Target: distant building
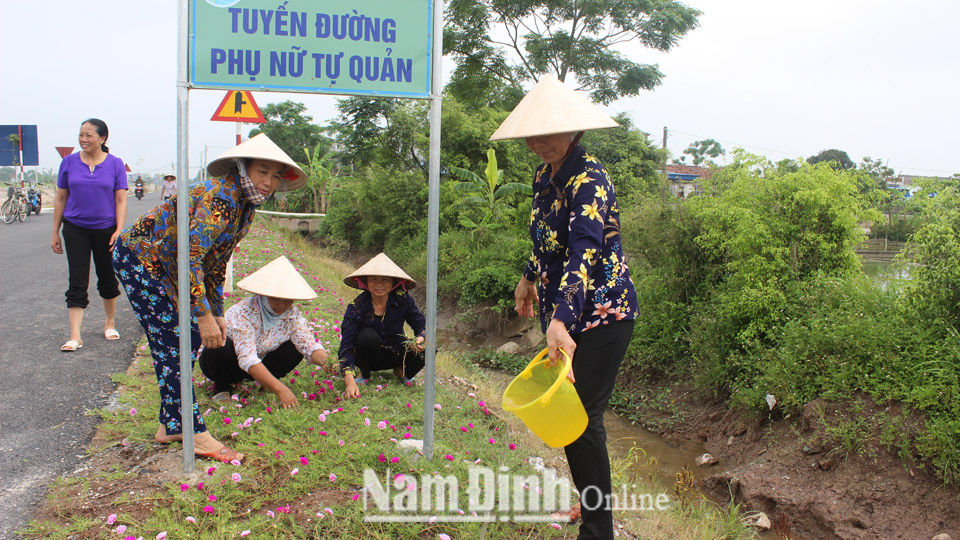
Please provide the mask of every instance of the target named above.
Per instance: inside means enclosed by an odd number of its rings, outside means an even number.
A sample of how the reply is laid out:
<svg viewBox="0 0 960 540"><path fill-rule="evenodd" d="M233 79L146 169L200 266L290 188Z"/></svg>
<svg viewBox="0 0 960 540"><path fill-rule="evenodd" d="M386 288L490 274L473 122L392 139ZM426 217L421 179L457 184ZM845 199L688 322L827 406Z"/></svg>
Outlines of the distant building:
<svg viewBox="0 0 960 540"><path fill-rule="evenodd" d="M670 186L670 191L673 196L684 199L701 192L700 185L700 181L709 179L716 169L711 168L687 165L666 165L667 175Z"/></svg>
<svg viewBox="0 0 960 540"><path fill-rule="evenodd" d="M948 181L954 178L948 177L905 175L901 175L894 177L889 177L885 179L888 189L895 190L903 193L905 198L912 198L916 192L920 191L921 188L918 181L922 179L927 179L937 181Z"/></svg>

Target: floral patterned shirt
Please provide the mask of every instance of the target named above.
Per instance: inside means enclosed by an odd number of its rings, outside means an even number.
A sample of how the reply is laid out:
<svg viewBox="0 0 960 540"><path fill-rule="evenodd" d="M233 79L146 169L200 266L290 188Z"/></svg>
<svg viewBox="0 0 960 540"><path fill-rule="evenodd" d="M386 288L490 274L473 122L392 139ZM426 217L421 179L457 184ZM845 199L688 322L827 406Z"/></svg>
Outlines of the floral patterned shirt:
<svg viewBox="0 0 960 540"><path fill-rule="evenodd" d="M190 188L188 204L190 218L189 225L191 304L192 315L197 318L211 311L214 316L222 316L224 311L222 290L228 261L235 247L247 233L254 217L257 206L245 202L237 175L231 175L196 183ZM150 274L163 284L168 298L177 306L177 231L176 198L170 198L123 230L120 241L136 255Z"/></svg>
<svg viewBox="0 0 960 540"><path fill-rule="evenodd" d="M578 333L612 321L636 318L638 306L635 290L625 261L621 244L619 212L612 184L605 169L578 144L555 175L548 164L541 164L535 175L530 231L534 246L532 255L524 271L524 277L538 283L539 310L543 332L554 317L563 322L570 333Z"/></svg>
<svg viewBox="0 0 960 540"><path fill-rule="evenodd" d="M425 336L426 328L425 318L412 297L405 290L397 289L390 293L385 311L382 317L375 314L370 293L365 291L358 295L352 303L347 306L341 325L341 342L338 354L340 361L341 371L353 369L356 365L355 342L357 336L363 328L373 327L382 339L381 346L401 355L406 339L404 331L404 321L411 326L415 337Z"/></svg>
<svg viewBox="0 0 960 540"><path fill-rule="evenodd" d="M250 298L239 302L228 309L225 315L228 337L232 340L237 354L239 367L246 372L254 365L261 362L266 354L275 350L286 341L290 341L303 356L309 359L314 351L325 349L314 337L306 320L294 305L281 314L278 321L268 332L264 332L258 295L254 295Z"/></svg>

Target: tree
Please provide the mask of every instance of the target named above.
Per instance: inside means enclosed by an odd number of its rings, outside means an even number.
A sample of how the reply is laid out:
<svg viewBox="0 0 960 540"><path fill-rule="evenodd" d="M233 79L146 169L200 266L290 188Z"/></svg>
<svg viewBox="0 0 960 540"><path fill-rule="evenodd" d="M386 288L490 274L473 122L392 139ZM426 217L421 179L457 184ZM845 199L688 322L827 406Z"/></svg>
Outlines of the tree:
<svg viewBox="0 0 960 540"><path fill-rule="evenodd" d="M832 167L836 170L846 170L855 168L855 165L846 152L838 149L831 149L822 151L816 155L808 158L807 162L812 165L822 162L832 162Z"/></svg>
<svg viewBox="0 0 960 540"><path fill-rule="evenodd" d="M714 159L722 155L726 155L726 151L722 147L716 140L709 139L692 142L683 153L689 155L693 158L693 165L700 166L706 163L712 163L711 159Z"/></svg>
<svg viewBox="0 0 960 540"><path fill-rule="evenodd" d="M639 130L627 114L622 113L613 117L620 127L590 131L584 135L582 143L587 153L596 158L608 172L615 188L617 197L621 204L641 193L657 193L662 176L662 164L665 151L653 145L648 134Z"/></svg>
<svg viewBox="0 0 960 540"><path fill-rule="evenodd" d="M327 209L329 196L335 179L348 180L350 177L338 177L338 168L334 161L335 152L329 151L321 156L322 145L318 143L314 148L312 153L304 147L303 152L307 158L306 162L298 163L307 176L308 181L303 192L309 196L313 212L318 213L325 213Z"/></svg>
<svg viewBox="0 0 960 540"><path fill-rule="evenodd" d="M482 176L465 169L453 166L450 167L451 173L463 180L453 187L456 192L468 194L467 198L459 204L463 207L483 207L482 218L478 224L467 217L462 217L460 222L465 228L478 230L498 228L500 224L496 220L501 211L507 207L503 199L517 193L529 196L533 193L531 185L514 182L502 183L503 173L498 167L495 150L491 148L487 151L487 165Z"/></svg>
<svg viewBox="0 0 960 540"><path fill-rule="evenodd" d="M457 65L451 77L453 85L460 87L476 80L477 88L491 88L494 80L498 79L510 87L520 87L525 80L536 79L542 74L552 72L562 81L572 74L581 90L590 91L594 101L607 104L620 97L637 95L640 91L653 89L660 84L663 76L657 65L637 63L618 50L619 45L635 41L646 47L665 52L671 50L686 33L697 27L700 11L673 0L596 0L588 2L564 0L450 0L445 17L444 54L452 55Z"/></svg>
<svg viewBox="0 0 960 540"><path fill-rule="evenodd" d="M267 122L249 132L250 138L260 133L264 133L285 152L292 158L301 155L304 149L311 149L321 145L324 152L328 151L332 141L323 135L323 127L313 123L312 117L305 114L306 108L304 104L291 101L285 101L279 103L266 105L261 109Z"/></svg>
<svg viewBox="0 0 960 540"><path fill-rule="evenodd" d="M340 100L337 106L340 113L336 126L341 135L344 148L344 161L355 163L359 168L376 163L385 167L406 171L420 170L426 180L429 132L427 101L404 101L388 98L353 97Z"/></svg>

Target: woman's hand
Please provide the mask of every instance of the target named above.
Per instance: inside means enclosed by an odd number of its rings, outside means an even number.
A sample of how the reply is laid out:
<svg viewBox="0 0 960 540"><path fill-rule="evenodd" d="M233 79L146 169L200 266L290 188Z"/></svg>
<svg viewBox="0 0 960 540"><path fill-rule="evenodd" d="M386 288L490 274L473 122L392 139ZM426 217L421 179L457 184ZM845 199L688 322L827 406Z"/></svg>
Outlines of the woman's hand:
<svg viewBox="0 0 960 540"><path fill-rule="evenodd" d="M359 398L360 394L358 386L352 379L346 383L346 389L344 393L344 398Z"/></svg>
<svg viewBox="0 0 960 540"><path fill-rule="evenodd" d="M108 246L109 246L108 251L113 251L115 247L118 238L122 232L118 227L117 230L111 235Z"/></svg>
<svg viewBox="0 0 960 540"><path fill-rule="evenodd" d="M198 327L202 342L204 347L214 349L222 347L225 343L225 337L226 325L223 317L215 317L209 312L198 318Z"/></svg>
<svg viewBox="0 0 960 540"><path fill-rule="evenodd" d="M62 241L60 235L56 232L54 232L51 243L51 247L55 254L63 254Z"/></svg>
<svg viewBox="0 0 960 540"><path fill-rule="evenodd" d="M572 360L576 348L576 344L573 340L566 328L563 322L558 319L552 319L547 329L546 336L547 345L549 350L548 357L550 361L549 365L553 366L558 361L563 360L558 349L562 349ZM572 368L568 374L568 379L572 382L576 382Z"/></svg>
<svg viewBox="0 0 960 540"><path fill-rule="evenodd" d="M300 406L298 401L293 393L285 386L283 386L277 390L276 393L280 401L281 408L287 409L292 408L299 408Z"/></svg>
<svg viewBox="0 0 960 540"><path fill-rule="evenodd" d="M321 366L326 373L333 373L329 369L331 366L325 362L327 362L328 355L326 350L322 349L318 349L312 353L310 360L314 365Z"/></svg>
<svg viewBox="0 0 960 540"><path fill-rule="evenodd" d="M537 290L534 282L529 280L524 277L521 277L515 290L515 310L520 317L534 317L533 302L537 300Z"/></svg>
<svg viewBox="0 0 960 540"><path fill-rule="evenodd" d="M413 348L415 352L424 352L425 349L424 344L424 337L419 335L416 339L414 345L413 343Z"/></svg>

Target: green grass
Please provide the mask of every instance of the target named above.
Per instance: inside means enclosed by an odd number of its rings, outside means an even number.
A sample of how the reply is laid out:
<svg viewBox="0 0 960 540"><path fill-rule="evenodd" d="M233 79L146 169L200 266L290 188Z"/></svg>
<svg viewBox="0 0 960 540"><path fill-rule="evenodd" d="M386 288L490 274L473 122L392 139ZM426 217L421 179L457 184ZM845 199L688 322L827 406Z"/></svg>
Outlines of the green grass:
<svg viewBox="0 0 960 540"><path fill-rule="evenodd" d="M478 466L525 476L536 474L530 458L541 457L564 470L562 452L545 447L517 419L499 410L499 387L460 354L441 352L437 357L434 459L398 449L397 440L424 438L424 387L404 387L392 377L375 376L356 400L341 400L344 382L305 362L284 381L300 399L300 409L281 409L275 396L250 384L237 387L236 399L225 403L211 401L208 381L195 369L196 398L207 427L216 438L248 456L242 466L198 460L195 474L137 493L125 491L107 500L97 500L91 481L66 477L53 484L48 506L56 506L58 521L33 522L21 532L25 540L83 534L82 538L152 538L165 531L168 538L215 539L247 537L253 539L284 538L439 538L468 539L561 538L575 534L575 528L543 523L492 522L488 523L443 522L450 515L470 517L471 503L465 491L471 468ZM340 316L355 291L342 285L341 277L353 269L333 260L311 254L316 250L297 236L287 236L257 224L235 255L235 281L283 253L321 294L318 299L298 305L319 338L336 354ZM141 345L131 370L113 378L120 386L119 407L102 411L101 438L88 450L94 454L125 446L141 447L153 458L158 394L148 349ZM460 496L447 514L421 508L410 513L381 511L364 495L365 473L373 473L381 485L393 480L402 495L405 481L452 475L461 481ZM682 512L671 503L671 509L654 514L618 513L618 518L643 538L714 538L711 521L726 522L732 518L690 505ZM372 515L436 515L441 519L408 523L366 522ZM139 472L113 469L93 476L100 483L128 481ZM617 462L619 480L627 477L627 464ZM498 489L494 500L497 507L509 495ZM454 377L471 381L476 387L461 385ZM638 489L655 490L655 485L641 483ZM228 305L242 296L236 292L228 298ZM753 537L745 531L732 539ZM692 510L703 514L692 521ZM127 529L118 536L118 525Z"/></svg>

